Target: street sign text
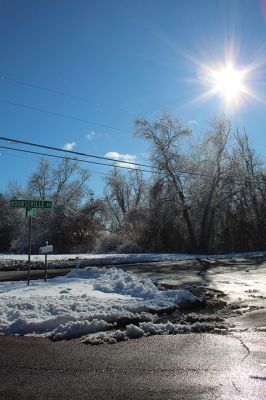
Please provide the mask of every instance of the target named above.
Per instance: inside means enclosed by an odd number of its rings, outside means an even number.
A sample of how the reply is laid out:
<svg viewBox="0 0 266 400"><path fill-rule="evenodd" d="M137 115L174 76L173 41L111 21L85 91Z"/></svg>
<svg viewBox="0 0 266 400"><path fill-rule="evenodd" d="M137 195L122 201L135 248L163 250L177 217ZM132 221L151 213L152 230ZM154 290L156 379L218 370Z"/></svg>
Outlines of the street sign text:
<svg viewBox="0 0 266 400"><path fill-rule="evenodd" d="M18 200L14 199L16 200L10 200L10 205L11 207L24 208L51 208L52 206L52 201L42 200Z"/></svg>

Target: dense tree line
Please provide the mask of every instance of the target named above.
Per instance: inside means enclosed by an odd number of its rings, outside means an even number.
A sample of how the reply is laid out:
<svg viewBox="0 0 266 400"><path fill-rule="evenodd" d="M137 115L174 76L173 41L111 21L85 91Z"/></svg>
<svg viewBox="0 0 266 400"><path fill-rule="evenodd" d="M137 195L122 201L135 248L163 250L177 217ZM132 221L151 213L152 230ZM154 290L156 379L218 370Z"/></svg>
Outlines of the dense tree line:
<svg viewBox="0 0 266 400"><path fill-rule="evenodd" d="M23 211L9 208L9 199L17 198L51 199L54 205L52 210L39 210L33 225L33 242L35 251L48 240L53 243L58 252L86 252L90 251L107 252L202 252L209 253L260 250L265 248L266 230L266 175L264 165L250 144L247 132L233 132L229 122L224 119L215 119L205 131L196 136L179 121L164 113L157 120L150 122L145 119L140 119L135 122L134 135L150 143L150 163L154 172L147 177L138 169L125 172L117 166L106 176L104 193L101 198L94 199L89 189L89 172L81 167L77 161L63 160L55 168L46 160L41 160L38 168L29 179L27 187L21 188L16 184L11 184L6 193L0 194L0 252L13 251L22 252L27 250L27 227Z"/></svg>

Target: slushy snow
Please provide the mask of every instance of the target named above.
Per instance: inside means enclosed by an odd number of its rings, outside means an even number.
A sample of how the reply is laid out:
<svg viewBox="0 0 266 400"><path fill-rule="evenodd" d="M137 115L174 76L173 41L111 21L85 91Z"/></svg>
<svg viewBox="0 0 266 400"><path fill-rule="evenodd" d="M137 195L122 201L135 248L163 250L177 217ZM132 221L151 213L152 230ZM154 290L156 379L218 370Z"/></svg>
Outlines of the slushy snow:
<svg viewBox="0 0 266 400"><path fill-rule="evenodd" d="M82 270L73 270L64 277L57 277L46 282L40 281L32 281L30 286L26 286L25 282L6 282L0 283L0 334L11 334L49 336L56 340L87 336L88 343L100 343L104 341L113 342L130 338L135 338L150 334L175 333L179 330L186 329L182 325L178 327L170 323L166 324L155 324L156 312L196 302L197 298L186 290L174 290L160 291L150 279L143 279L132 273L126 272L121 269L111 268L107 269L94 267ZM118 327L122 322L127 325L125 331L119 331ZM137 321L139 326L133 324Z"/></svg>

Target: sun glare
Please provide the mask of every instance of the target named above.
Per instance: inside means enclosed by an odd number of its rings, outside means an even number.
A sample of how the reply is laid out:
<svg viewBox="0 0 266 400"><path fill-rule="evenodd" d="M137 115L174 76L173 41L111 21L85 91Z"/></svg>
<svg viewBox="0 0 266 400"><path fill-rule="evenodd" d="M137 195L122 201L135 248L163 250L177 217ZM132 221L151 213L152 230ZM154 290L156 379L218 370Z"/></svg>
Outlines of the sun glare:
<svg viewBox="0 0 266 400"><path fill-rule="evenodd" d="M241 94L245 93L245 87L244 83L245 79L245 74L243 71L237 70L233 65L229 64L224 66L219 69L211 71L211 77L213 81L214 86L213 87L213 92L221 95L227 103L235 102L240 100Z"/></svg>
<svg viewBox="0 0 266 400"><path fill-rule="evenodd" d="M204 102L216 97L220 99L219 109L228 114L234 113L240 108L248 104L255 102L266 104L266 98L259 89L265 87L265 75L264 70L266 62L266 55L254 58L252 62L248 64L239 63L240 51L236 45L231 44L224 49L223 61L220 56L219 62L214 54L203 54L201 57L209 60L208 64L192 55L184 52L184 56L197 68L197 74L195 79L190 80L191 83L201 86L200 93L188 102L187 107L195 104L199 105ZM213 58L213 62L210 61Z"/></svg>
<svg viewBox="0 0 266 400"><path fill-rule="evenodd" d="M236 111L245 102L251 99L255 99L261 101L259 97L250 86L253 72L254 74L254 69L252 66L238 67L233 61L229 61L222 64L214 65L210 66L202 64L201 67L200 80L208 89L199 96L193 100L193 103L205 101L214 96L220 97L222 101L224 111L231 113Z"/></svg>

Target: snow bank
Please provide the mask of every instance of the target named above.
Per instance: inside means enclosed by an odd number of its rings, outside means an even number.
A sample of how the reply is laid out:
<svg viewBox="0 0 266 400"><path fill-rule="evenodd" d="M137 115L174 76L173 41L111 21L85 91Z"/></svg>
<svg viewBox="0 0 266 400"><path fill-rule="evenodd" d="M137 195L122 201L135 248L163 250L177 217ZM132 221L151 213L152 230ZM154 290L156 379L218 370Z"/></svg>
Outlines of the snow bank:
<svg viewBox="0 0 266 400"><path fill-rule="evenodd" d="M90 344L115 343L119 341L124 341L129 339L133 339L140 338L144 336L157 335L162 335L184 333L200 333L213 331L218 328L214 324L205 322L196 322L190 325L186 324L174 324L168 321L167 323L163 323L143 322L138 326L131 324L126 327L126 331L117 330L113 332L102 332L98 334L90 335L83 340L84 343Z"/></svg>
<svg viewBox="0 0 266 400"><path fill-rule="evenodd" d="M25 282L8 282L0 283L0 334L43 335L52 337L56 340L69 339L94 333L101 333L92 340L101 341L104 336L104 332L115 328L116 332L109 340L116 341L124 338L139 337L146 333L147 327L152 325L142 325L154 322L157 312L162 310L197 302L197 298L186 290L177 290L161 291L148 279L142 279L135 274L114 268L107 269L89 268L85 270L74 270L64 277L59 277L49 280L46 284L42 281L33 281L30 286L26 286ZM127 326L125 334L116 327L120 325ZM134 326L131 322L140 323L140 327Z"/></svg>

